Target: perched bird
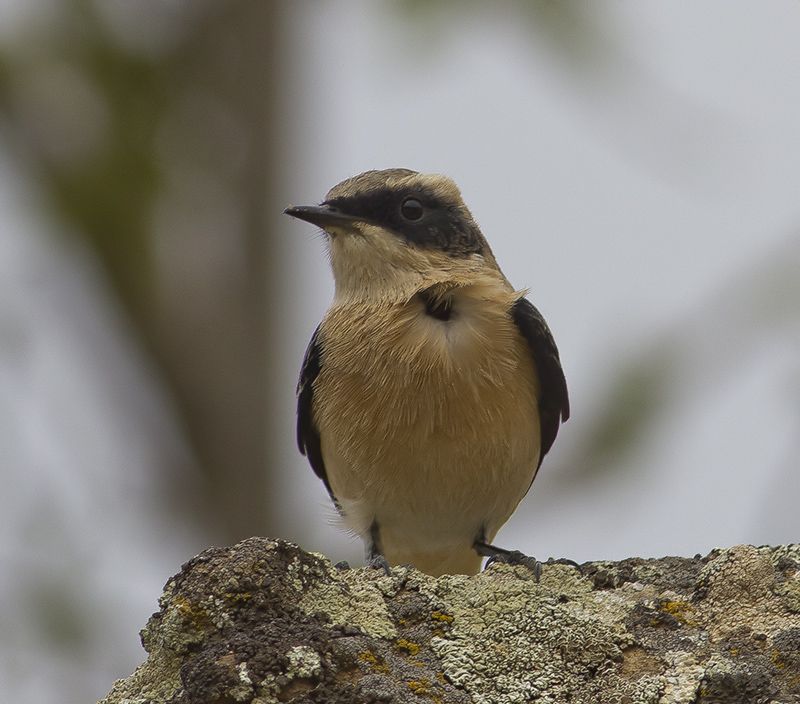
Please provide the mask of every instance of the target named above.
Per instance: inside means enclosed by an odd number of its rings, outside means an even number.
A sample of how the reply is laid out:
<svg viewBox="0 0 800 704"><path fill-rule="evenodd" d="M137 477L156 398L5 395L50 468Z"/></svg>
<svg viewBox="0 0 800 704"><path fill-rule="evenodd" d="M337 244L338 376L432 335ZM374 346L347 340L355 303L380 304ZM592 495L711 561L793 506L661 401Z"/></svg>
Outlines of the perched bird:
<svg viewBox="0 0 800 704"><path fill-rule="evenodd" d="M335 298L307 347L298 385L297 438L300 449L326 487L346 526L364 540L368 563L377 566L409 564L430 575L477 573L483 555L504 561L521 561L526 556L490 545L527 491L569 411L568 393L556 345L542 315L506 279L454 182L446 177L397 168L368 171L334 186L320 205L288 207L284 213L321 227L326 232L335 284Z"/></svg>

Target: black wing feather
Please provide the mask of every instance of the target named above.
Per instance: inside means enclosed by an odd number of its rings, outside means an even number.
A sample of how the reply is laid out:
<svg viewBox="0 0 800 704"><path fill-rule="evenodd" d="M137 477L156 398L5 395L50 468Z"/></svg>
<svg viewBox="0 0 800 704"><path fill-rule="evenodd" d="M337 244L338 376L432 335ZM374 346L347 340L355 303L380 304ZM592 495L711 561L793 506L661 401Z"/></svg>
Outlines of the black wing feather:
<svg viewBox="0 0 800 704"><path fill-rule="evenodd" d="M570 409L566 381L561 365L558 350L549 328L541 314L526 298L519 298L511 308L511 316L519 331L526 341L530 349L540 382L539 408L541 437L541 448L539 464L552 446L557 435L560 424L569 418Z"/></svg>
<svg viewBox="0 0 800 704"><path fill-rule="evenodd" d="M323 481L330 496L335 501L328 479L321 451L320 435L313 419L313 385L320 371L322 363L322 350L319 338L319 327L317 327L307 347L303 361L297 386L297 442L300 452L307 457L315 474Z"/></svg>

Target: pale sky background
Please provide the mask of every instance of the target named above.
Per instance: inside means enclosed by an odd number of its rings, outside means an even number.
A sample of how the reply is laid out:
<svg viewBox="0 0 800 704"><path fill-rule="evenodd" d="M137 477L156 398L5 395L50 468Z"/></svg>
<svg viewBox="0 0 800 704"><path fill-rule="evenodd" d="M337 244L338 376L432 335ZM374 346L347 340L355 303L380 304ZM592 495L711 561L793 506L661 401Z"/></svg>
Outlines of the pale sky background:
<svg viewBox="0 0 800 704"><path fill-rule="evenodd" d="M756 3L730 0L688 4L639 1L593 3L601 40L613 48L607 65L556 62L544 39L499 3L464 19L444 10L423 28L390 4L355 1L286 4L285 47L291 53L282 104L293 131L279 148L286 177L274 199L283 204L319 202L332 184L366 169L396 166L446 173L456 180L506 274L545 314L561 350L573 411L529 494L496 542L545 558L553 554L579 560L703 553L716 546L800 540L798 457L800 440L800 3L790 0ZM0 632L18 634L0 666L0 688L14 701L52 701L67 683L99 697L142 659L137 633L153 610L165 580L203 544L159 514L158 483L145 472L155 441L185 451L157 389L113 306L106 301L103 278L87 255L56 237L0 126L0 461L7 491L1 493ZM294 385L305 345L330 301L332 284L322 240L313 228L275 213L270 213L286 275L279 330L281 353L272 363L272 384L280 410L272 434L283 475L284 536L338 560L360 561L361 546L332 526L327 494L294 446ZM664 416L623 467L595 474L578 441L603 408L614 372L663 351L674 351L672 391L664 390ZM73 623L88 633L86 649L57 660L53 645L24 634L27 621L47 618L24 600L40 575L75 581L74 564L84 567L78 588L103 624ZM12 31L21 4L0 1L0 31ZM766 277L773 295L756 297L758 276Z"/></svg>

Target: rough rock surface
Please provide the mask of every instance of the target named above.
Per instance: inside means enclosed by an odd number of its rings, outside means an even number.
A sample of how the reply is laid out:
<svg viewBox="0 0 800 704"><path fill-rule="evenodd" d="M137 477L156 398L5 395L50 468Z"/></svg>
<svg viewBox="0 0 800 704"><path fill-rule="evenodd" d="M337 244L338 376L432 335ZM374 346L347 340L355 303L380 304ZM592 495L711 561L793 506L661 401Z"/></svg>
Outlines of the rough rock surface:
<svg viewBox="0 0 800 704"><path fill-rule="evenodd" d="M188 562L167 584L159 608L141 634L149 658L129 677L116 683L104 703L214 704L296 702L512 703L723 703L800 702L800 545L765 547L739 546L694 558L635 559L584 564L582 574L567 565L545 566L540 584L522 567L494 566L477 576L429 577L409 568L394 568L390 576L373 569L338 569L325 559L284 541L253 538L226 549L209 549Z"/></svg>

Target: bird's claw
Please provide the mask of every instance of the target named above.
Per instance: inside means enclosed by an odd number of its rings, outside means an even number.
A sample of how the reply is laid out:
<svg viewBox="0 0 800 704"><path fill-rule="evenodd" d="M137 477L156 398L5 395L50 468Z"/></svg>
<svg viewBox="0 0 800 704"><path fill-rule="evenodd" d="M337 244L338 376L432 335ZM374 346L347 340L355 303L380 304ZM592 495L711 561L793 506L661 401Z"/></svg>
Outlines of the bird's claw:
<svg viewBox="0 0 800 704"><path fill-rule="evenodd" d="M537 583L540 581L542 567L542 563L535 558L522 553L523 552L515 550L496 554L490 556L484 566L484 570L488 569L493 563L524 566L532 572L534 579Z"/></svg>
<svg viewBox="0 0 800 704"><path fill-rule="evenodd" d="M567 558L555 558L551 557L543 564L551 565L558 564L570 566L576 569L580 575L584 574L582 566L577 562Z"/></svg>
<svg viewBox="0 0 800 704"><path fill-rule="evenodd" d="M365 566L371 569L383 570L386 575L391 575L391 568L388 562L384 556L379 554L375 554L370 556L366 559Z"/></svg>
<svg viewBox="0 0 800 704"><path fill-rule="evenodd" d="M536 582L540 581L543 563L536 559L517 550L506 550L480 540L475 542L474 548L478 554L488 558L484 569L495 563L501 564L520 565L529 569L532 573ZM572 566L581 574L583 574L581 566L575 561L565 558L554 558L550 557L544 564L548 565L561 564Z"/></svg>

